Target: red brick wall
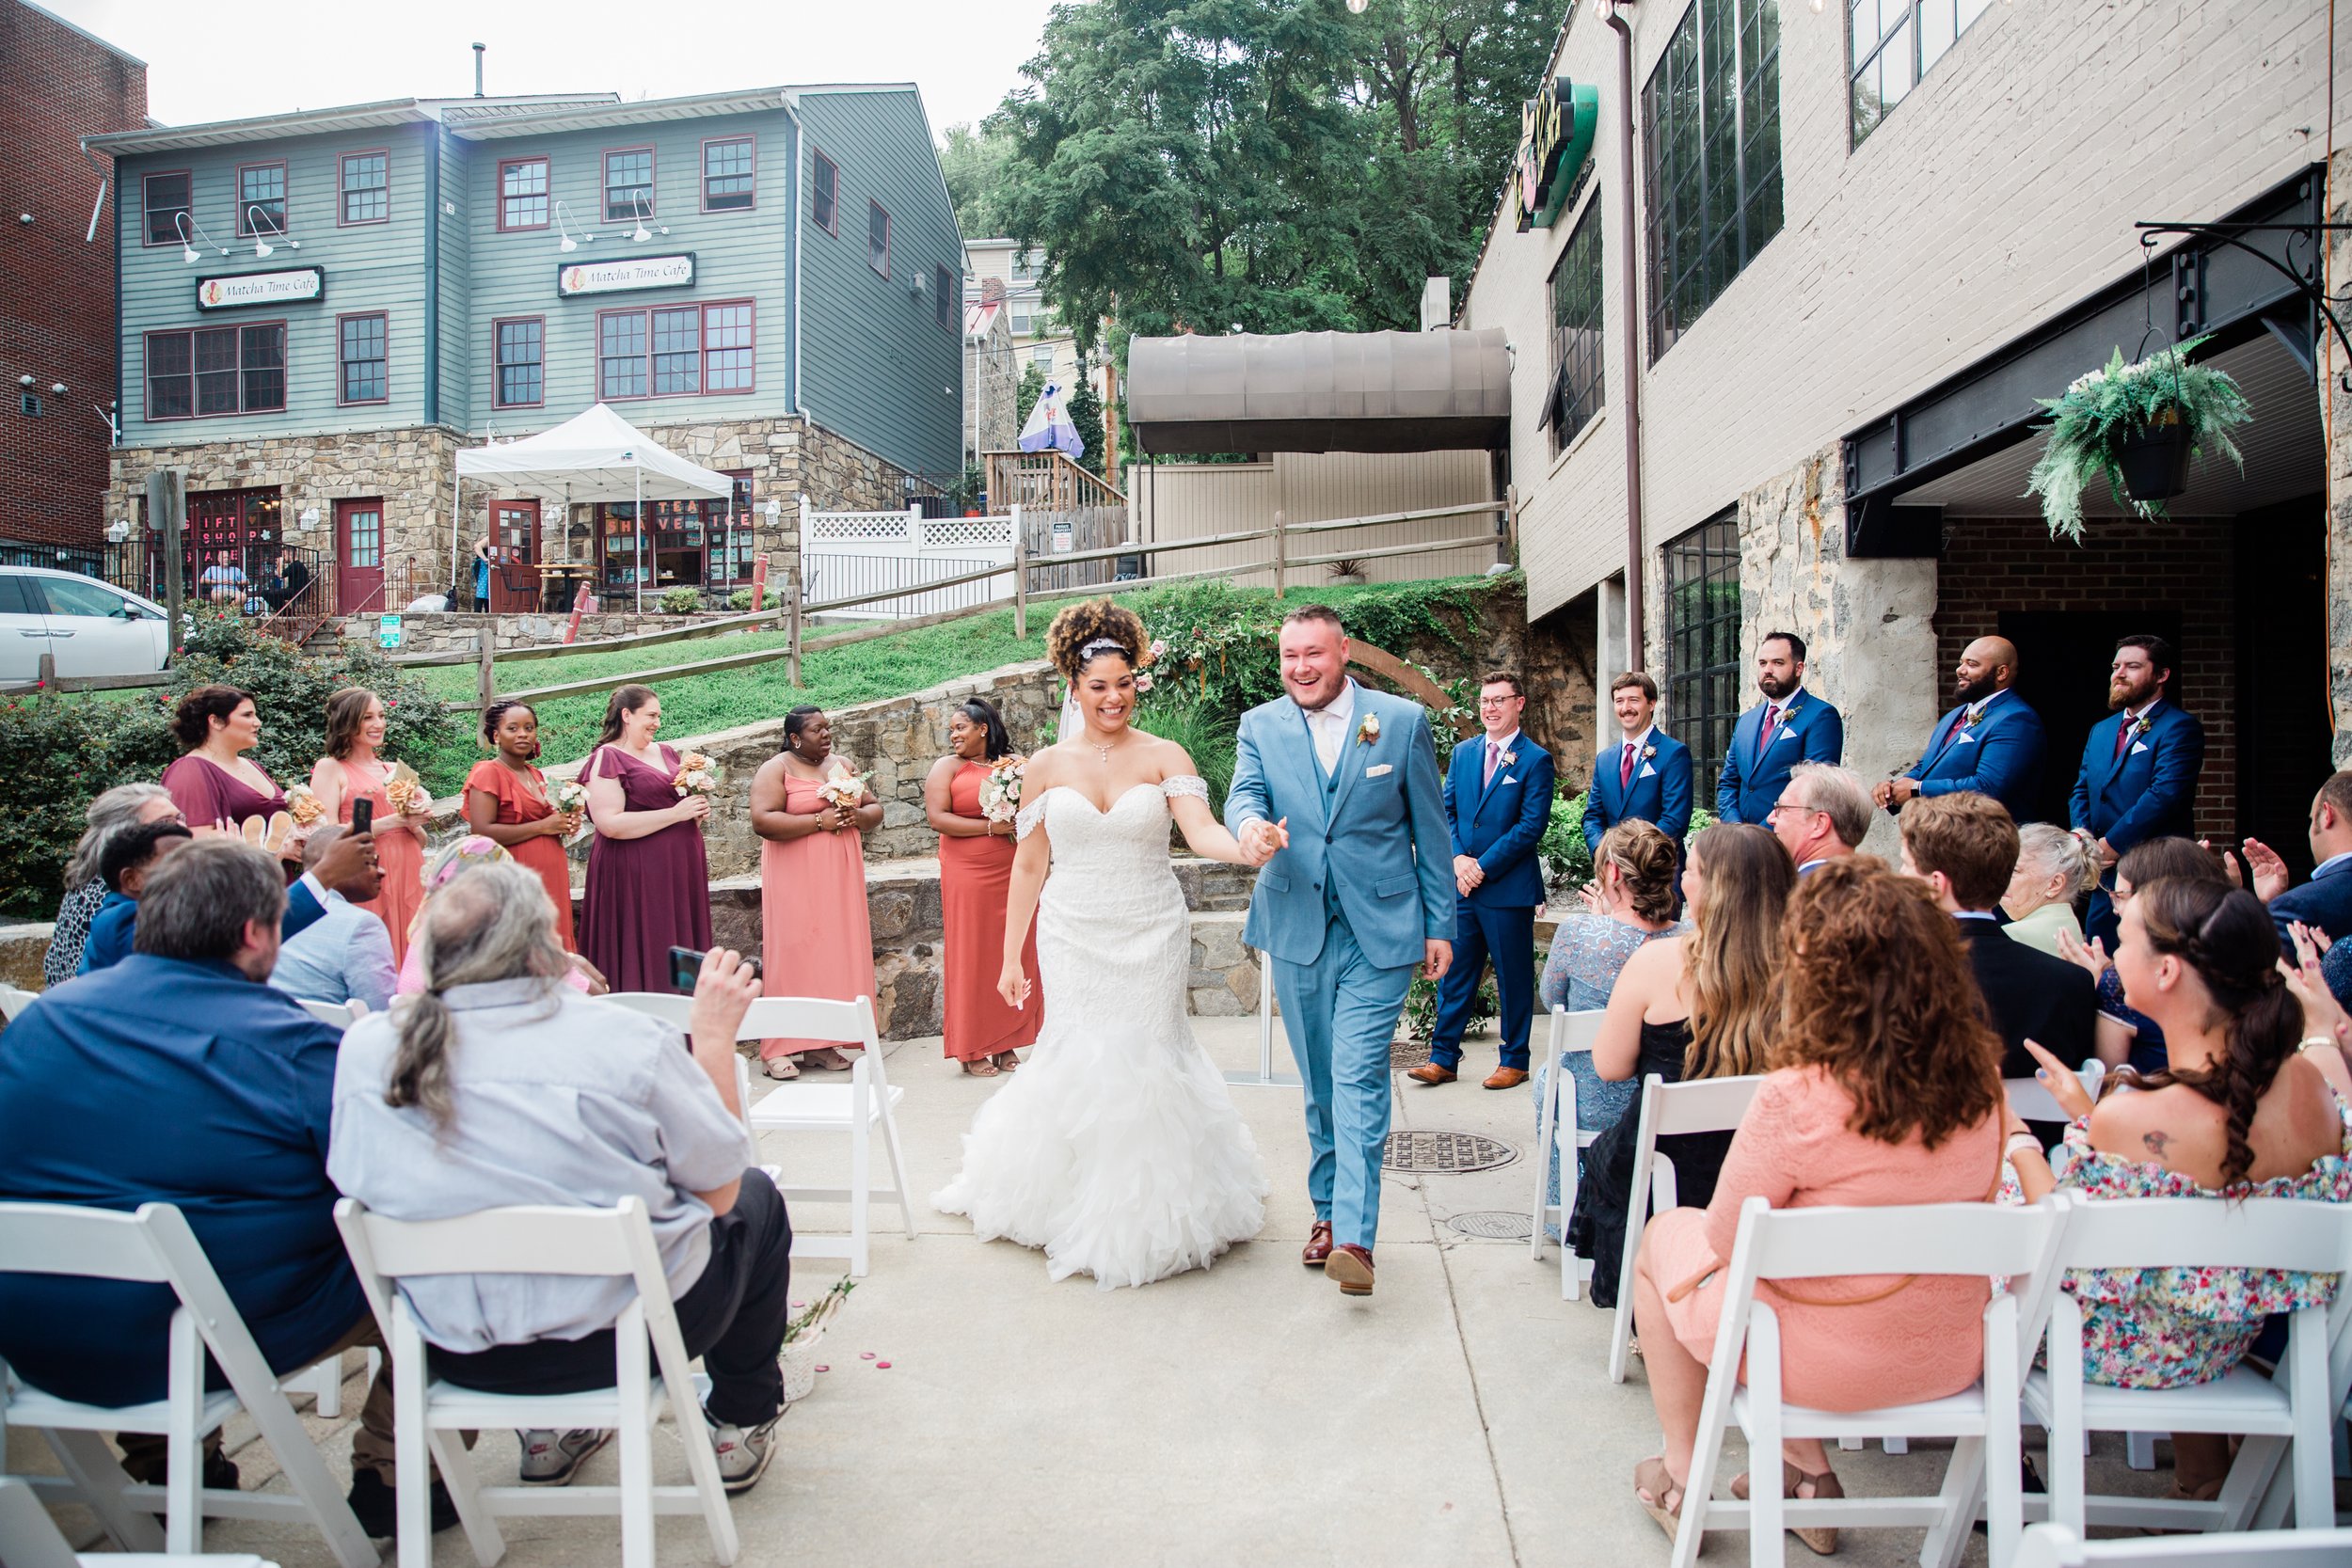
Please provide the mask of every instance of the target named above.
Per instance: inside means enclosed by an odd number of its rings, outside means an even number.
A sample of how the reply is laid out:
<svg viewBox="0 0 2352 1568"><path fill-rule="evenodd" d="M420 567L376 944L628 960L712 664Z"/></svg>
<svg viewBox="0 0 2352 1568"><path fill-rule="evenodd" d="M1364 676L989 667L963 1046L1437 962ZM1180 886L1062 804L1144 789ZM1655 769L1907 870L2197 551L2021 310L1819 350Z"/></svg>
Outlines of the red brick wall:
<svg viewBox="0 0 2352 1568"><path fill-rule="evenodd" d="M2222 840L2234 832L2238 748L2234 706L2236 649L2235 580L2230 519L2173 519L2164 522L2092 521L2081 546L2051 541L2041 517L1983 519L1947 519L1935 617L1942 686L1948 692L1949 673L1970 640L1995 632L2002 610L2071 611L2158 609L2177 612L2189 656L2176 689L2179 699L2205 726L2206 751L2197 799L2198 832ZM2072 777L2080 755L2052 755L2048 766ZM2104 687L2105 664L2079 672L2079 679Z"/></svg>
<svg viewBox="0 0 2352 1568"><path fill-rule="evenodd" d="M111 186L94 241L83 241L108 160L85 160L77 142L81 135L141 128L148 113L145 67L17 0L0 0L0 144L9 149L10 174L0 221L7 229L8 281L0 298L0 539L94 546L103 537L108 470L108 429L98 413L116 396L114 198ZM40 419L20 409L20 376L29 373L44 409ZM49 391L59 381L70 388L61 398Z"/></svg>

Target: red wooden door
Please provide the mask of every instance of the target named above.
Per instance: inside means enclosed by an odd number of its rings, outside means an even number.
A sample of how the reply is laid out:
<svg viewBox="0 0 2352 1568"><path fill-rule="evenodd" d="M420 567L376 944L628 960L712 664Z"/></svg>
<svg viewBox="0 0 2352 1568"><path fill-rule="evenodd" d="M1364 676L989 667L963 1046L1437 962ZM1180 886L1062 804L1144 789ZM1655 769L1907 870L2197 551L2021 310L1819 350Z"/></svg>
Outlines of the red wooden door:
<svg viewBox="0 0 2352 1568"><path fill-rule="evenodd" d="M490 511L490 533L492 561L490 608L493 612L509 613L531 611L539 608L539 578L534 565L539 558L540 502L534 499L493 501Z"/></svg>
<svg viewBox="0 0 2352 1568"><path fill-rule="evenodd" d="M369 613L385 611L383 549L383 507L380 499L338 499L334 504L337 579L337 606L342 613Z"/></svg>

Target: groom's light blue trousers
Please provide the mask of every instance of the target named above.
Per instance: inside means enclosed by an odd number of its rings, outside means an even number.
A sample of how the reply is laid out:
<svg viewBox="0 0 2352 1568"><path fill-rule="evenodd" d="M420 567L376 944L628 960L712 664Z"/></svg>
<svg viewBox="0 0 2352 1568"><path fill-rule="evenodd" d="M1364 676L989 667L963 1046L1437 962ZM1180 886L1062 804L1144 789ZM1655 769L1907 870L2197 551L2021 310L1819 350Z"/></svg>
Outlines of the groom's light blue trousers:
<svg viewBox="0 0 2352 1568"><path fill-rule="evenodd" d="M1391 1118L1391 1043L1415 966L1378 969L1365 958L1343 919L1334 919L1316 962L1304 965L1270 960L1285 1032L1302 1082L1311 1157L1308 1185L1317 1219L1332 1223L1334 1243L1373 1248L1377 1227L1382 1159Z"/></svg>

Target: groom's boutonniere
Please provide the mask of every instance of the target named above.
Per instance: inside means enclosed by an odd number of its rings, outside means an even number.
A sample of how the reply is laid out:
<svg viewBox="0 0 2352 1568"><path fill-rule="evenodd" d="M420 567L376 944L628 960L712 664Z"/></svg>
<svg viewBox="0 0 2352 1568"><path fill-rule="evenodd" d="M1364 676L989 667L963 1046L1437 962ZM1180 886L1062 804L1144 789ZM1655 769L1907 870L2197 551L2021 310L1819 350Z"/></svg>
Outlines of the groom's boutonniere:
<svg viewBox="0 0 2352 1568"><path fill-rule="evenodd" d="M1377 740L1380 731L1380 726L1376 715L1367 712L1359 722L1357 731L1357 739L1359 744L1368 744Z"/></svg>
<svg viewBox="0 0 2352 1568"><path fill-rule="evenodd" d="M1641 755L1644 760L1654 760L1658 753L1656 745L1647 745L1642 751Z"/></svg>

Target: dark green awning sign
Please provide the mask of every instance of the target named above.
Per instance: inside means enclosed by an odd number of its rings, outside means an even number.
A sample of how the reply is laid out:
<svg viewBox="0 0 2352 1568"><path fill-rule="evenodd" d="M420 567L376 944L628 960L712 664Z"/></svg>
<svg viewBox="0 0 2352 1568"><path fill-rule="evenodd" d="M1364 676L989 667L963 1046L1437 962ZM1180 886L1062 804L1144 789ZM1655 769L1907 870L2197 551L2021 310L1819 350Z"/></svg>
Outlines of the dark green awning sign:
<svg viewBox="0 0 2352 1568"><path fill-rule="evenodd" d="M1551 227L1577 183L1576 176L1592 150L1597 121L1597 91L1593 86L1573 83L1567 77L1548 80L1537 97L1522 105L1523 135L1516 161L1518 230Z"/></svg>

